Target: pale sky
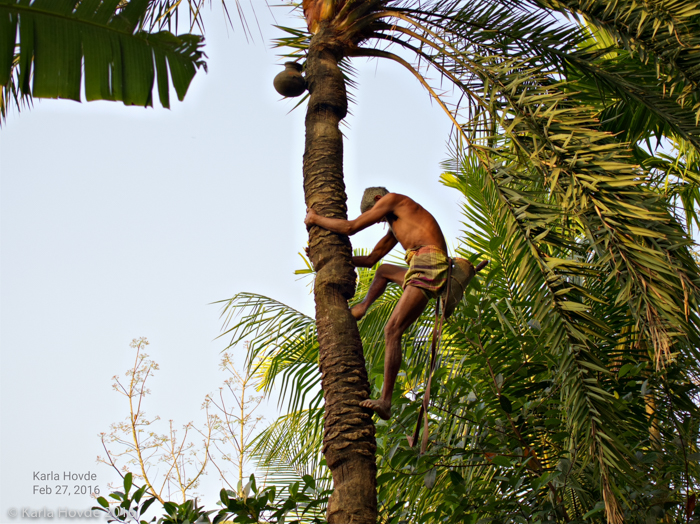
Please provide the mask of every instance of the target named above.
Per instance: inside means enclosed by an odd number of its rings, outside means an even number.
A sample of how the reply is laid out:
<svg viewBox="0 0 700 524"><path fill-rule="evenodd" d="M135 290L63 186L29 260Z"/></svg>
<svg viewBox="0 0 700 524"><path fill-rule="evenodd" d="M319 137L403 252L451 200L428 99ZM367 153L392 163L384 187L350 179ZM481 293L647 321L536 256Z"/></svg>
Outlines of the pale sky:
<svg viewBox="0 0 700 524"><path fill-rule="evenodd" d="M143 335L150 340L149 355L160 364L145 411L182 424L202 421L201 403L207 393L216 391L225 377L217 367L226 340L215 340L221 331L220 307L210 304L244 291L268 295L312 316L314 304L306 283L292 273L303 265L298 254L306 244L301 171L304 135L304 107L289 113L297 100L282 100L272 87L272 79L283 67L269 40L281 34L264 8L257 12L265 38L248 44L239 27L226 28L219 10L205 13L209 74L199 71L183 103L174 101L172 109L127 107L109 102L37 101L33 109L12 114L0 131L0 423L0 524L26 522L21 510L87 509L95 503L87 496L34 494L34 472L95 472L103 495L117 474L94 460L102 452L98 434L129 414L122 398L111 390L111 376L124 373L134 358L128 342ZM351 218L357 215L363 188L376 184L413 197L436 216L451 246L460 231L459 194L439 184L440 162L446 158L450 122L408 72L391 63L356 61L359 85L345 131L345 172ZM372 247L385 232L376 225L352 238L354 247ZM213 469L200 490L211 510L221 485ZM302 22L280 9L274 12L278 23L299 27ZM273 418L276 398L265 413ZM21 512L15 519L7 515L13 507ZM60 522L56 517L32 522Z"/></svg>

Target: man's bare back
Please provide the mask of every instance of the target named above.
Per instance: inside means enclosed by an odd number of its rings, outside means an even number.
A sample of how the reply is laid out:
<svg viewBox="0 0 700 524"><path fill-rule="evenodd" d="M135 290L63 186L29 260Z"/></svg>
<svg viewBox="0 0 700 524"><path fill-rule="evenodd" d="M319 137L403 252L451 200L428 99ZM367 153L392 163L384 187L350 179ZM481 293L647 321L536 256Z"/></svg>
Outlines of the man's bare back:
<svg viewBox="0 0 700 524"><path fill-rule="evenodd" d="M412 199L404 195L389 193L380 200L375 206L381 213L386 207L389 211L385 216L396 238L405 250L414 249L421 246L434 245L446 251L447 247L442 231L432 215Z"/></svg>

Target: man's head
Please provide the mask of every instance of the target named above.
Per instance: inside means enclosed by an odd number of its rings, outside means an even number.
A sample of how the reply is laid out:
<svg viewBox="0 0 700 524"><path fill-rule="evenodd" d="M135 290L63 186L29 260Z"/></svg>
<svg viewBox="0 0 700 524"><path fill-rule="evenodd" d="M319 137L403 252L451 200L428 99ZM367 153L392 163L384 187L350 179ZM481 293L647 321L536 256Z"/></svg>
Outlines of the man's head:
<svg viewBox="0 0 700 524"><path fill-rule="evenodd" d="M384 187L370 187L365 190L362 198L361 205L361 213L365 213L373 207L378 199L389 193L389 191Z"/></svg>

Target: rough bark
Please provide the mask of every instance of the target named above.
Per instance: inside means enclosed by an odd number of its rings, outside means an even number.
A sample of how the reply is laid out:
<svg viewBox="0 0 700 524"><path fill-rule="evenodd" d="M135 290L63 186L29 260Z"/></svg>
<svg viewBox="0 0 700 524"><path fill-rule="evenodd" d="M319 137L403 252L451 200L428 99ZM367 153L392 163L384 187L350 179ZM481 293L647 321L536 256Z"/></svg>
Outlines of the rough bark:
<svg viewBox="0 0 700 524"><path fill-rule="evenodd" d="M315 290L316 320L320 352L320 364L325 403L323 452L333 477L334 491L329 502L327 516L329 524L374 524L377 517L375 443L375 430L370 411L359 406L359 402L368 398L370 391L359 332L346 303L355 290L355 275L351 260L351 245L348 238L314 226L309 231L310 256L316 270ZM322 215L337 218L347 218L346 196L342 170L343 156L342 135L337 125L347 114L347 98L344 80L338 65L342 48L334 41L332 30L322 26L312 39L306 62L306 74L310 95L306 119L306 138L303 173L306 204Z"/></svg>

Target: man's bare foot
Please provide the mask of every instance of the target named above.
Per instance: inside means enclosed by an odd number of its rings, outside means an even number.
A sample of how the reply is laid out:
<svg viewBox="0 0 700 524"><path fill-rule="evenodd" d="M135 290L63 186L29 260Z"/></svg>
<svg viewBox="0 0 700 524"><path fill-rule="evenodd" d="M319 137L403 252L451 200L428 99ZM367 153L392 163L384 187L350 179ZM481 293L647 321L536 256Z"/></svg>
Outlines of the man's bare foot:
<svg viewBox="0 0 700 524"><path fill-rule="evenodd" d="M366 400L361 402L360 401L360 406L374 410L378 414L381 419L387 420L391 417L391 406L390 402L384 402L380 400Z"/></svg>
<svg viewBox="0 0 700 524"><path fill-rule="evenodd" d="M351 308L350 309L351 314L356 320L360 320L364 315L366 313L366 309L363 307L361 303L357 304Z"/></svg>

